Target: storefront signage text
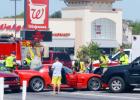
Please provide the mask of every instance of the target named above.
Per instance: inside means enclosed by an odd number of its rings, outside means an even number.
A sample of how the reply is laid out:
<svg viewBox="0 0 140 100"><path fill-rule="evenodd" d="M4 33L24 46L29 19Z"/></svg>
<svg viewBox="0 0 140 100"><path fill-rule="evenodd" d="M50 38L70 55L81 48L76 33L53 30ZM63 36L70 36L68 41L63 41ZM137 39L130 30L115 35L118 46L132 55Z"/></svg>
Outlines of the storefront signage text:
<svg viewBox="0 0 140 100"><path fill-rule="evenodd" d="M4 24L0 24L0 30L3 30L1 31L6 30L14 31L16 27L16 31L18 32L23 29L23 26L19 25L14 25L16 24L10 25Z"/></svg>
<svg viewBox="0 0 140 100"><path fill-rule="evenodd" d="M70 35L70 33L53 33L53 37L69 37Z"/></svg>

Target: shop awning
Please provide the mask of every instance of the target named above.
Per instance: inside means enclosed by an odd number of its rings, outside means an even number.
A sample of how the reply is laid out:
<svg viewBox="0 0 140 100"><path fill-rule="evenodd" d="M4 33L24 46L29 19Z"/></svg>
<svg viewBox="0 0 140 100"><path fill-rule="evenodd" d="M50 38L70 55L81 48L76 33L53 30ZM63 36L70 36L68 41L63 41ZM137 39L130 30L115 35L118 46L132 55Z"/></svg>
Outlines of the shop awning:
<svg viewBox="0 0 140 100"><path fill-rule="evenodd" d="M52 42L42 42L43 45L48 45L50 47L74 47L74 41L76 40L72 39L53 39Z"/></svg>

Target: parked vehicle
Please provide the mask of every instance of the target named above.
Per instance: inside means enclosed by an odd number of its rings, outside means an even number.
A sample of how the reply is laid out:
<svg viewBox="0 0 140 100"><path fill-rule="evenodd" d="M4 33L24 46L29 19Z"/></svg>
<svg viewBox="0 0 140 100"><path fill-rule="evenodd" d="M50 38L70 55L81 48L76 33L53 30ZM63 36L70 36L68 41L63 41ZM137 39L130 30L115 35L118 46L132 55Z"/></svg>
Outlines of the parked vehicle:
<svg viewBox="0 0 140 100"><path fill-rule="evenodd" d="M121 65L114 67L109 67L108 69L102 77L103 86L106 86L103 88L109 87L109 90L112 92L117 93L127 91L132 91L134 88L139 87L140 87L140 57L137 58L131 63L127 65Z"/></svg>
<svg viewBox="0 0 140 100"><path fill-rule="evenodd" d="M68 88L81 89L98 90L100 89L101 85L100 79L100 75L84 73L80 73L74 72L69 68L68 67L64 67L62 70L62 83L61 88ZM20 83L22 86L22 81L25 80L27 81L27 85L30 90L37 92L39 92L46 88L48 88L48 86L52 86L51 82L52 74L51 68L46 65L43 65L45 66L39 68L27 70L15 70L15 74L16 73L19 75L20 79Z"/></svg>
<svg viewBox="0 0 140 100"><path fill-rule="evenodd" d="M3 77L4 79L4 89L7 90L11 90L13 92L20 92L20 88L19 77L14 73L10 73L6 71L2 70L0 72L0 77Z"/></svg>
<svg viewBox="0 0 140 100"><path fill-rule="evenodd" d="M24 40L24 41L19 40L15 40L10 36L0 36L0 61L2 62L5 58L5 57L10 55L13 50L14 52L15 50L16 54L17 63L21 65L23 60L26 58L27 53L29 53L29 47L33 48L31 47L33 46L31 41L28 41ZM72 62L69 55L67 54L69 53L63 52L46 51L49 52L49 56L45 58L44 59L42 55L42 60L43 64L53 65L51 64L53 63L55 58L58 57L59 57L61 62L66 66L70 68L72 66ZM42 47L38 47L39 49L43 49ZM43 56L43 51L42 54Z"/></svg>

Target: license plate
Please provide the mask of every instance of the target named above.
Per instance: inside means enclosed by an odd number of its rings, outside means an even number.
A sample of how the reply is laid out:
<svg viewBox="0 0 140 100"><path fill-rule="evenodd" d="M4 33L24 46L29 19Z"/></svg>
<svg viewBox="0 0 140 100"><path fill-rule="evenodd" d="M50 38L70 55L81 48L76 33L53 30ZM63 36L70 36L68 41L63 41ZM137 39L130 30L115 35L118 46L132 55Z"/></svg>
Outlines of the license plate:
<svg viewBox="0 0 140 100"><path fill-rule="evenodd" d="M9 88L9 85L4 85L4 88Z"/></svg>

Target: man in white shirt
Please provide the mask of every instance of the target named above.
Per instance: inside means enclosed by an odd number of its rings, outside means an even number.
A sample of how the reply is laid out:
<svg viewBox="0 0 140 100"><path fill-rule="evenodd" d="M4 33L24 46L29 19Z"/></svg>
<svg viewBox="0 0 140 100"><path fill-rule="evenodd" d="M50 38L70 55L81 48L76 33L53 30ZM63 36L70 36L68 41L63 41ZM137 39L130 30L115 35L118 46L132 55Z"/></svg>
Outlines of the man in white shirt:
<svg viewBox="0 0 140 100"><path fill-rule="evenodd" d="M53 86L53 90L54 94L56 94L55 90L56 92L56 86L58 89L57 93L61 92L60 91L61 79L61 72L63 65L59 60L59 58L57 58L55 59L55 63L53 63L52 67L53 71L52 82Z"/></svg>

